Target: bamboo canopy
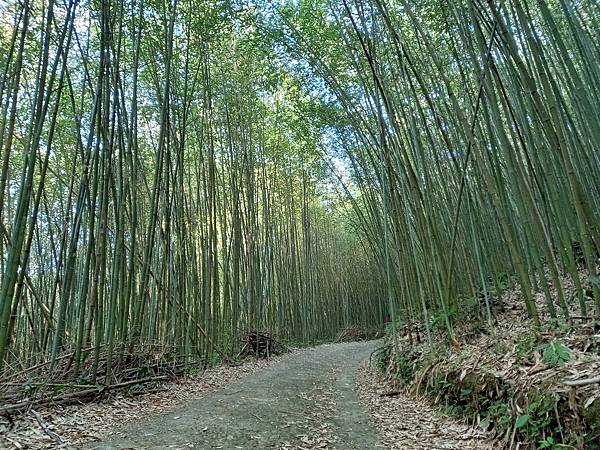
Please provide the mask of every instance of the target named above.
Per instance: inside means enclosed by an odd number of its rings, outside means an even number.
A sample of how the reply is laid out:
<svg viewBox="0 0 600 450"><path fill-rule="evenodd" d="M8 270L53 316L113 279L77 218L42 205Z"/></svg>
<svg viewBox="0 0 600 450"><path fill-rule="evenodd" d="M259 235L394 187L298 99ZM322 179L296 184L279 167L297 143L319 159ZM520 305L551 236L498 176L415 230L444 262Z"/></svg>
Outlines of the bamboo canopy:
<svg viewBox="0 0 600 450"><path fill-rule="evenodd" d="M376 0L245 2L206 0L124 0L70 1L6 0L0 6L0 371L9 374L42 364L54 368L67 354L72 375L116 377L128 354L160 348L190 360L233 357L240 350L237 335L241 329L264 330L290 342L305 343L334 338L345 326L382 327L386 313L396 322L420 322L428 331L439 324L452 341L455 313L465 299L479 298L490 321L494 291L509 279L518 282L529 315L539 323L540 312L532 293L541 288L549 316L566 320L573 304L588 315L587 295L595 299L595 315L600 314L600 46L600 7L596 1L475 0L441 1ZM578 288L576 298L566 298L558 280L566 272Z"/></svg>

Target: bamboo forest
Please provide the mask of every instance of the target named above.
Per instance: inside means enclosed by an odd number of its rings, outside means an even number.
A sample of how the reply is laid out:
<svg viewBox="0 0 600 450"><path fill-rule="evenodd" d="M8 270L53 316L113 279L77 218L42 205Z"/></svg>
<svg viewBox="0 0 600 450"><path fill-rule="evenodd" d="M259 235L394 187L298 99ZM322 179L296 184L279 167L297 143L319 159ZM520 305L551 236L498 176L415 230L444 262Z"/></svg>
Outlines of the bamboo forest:
<svg viewBox="0 0 600 450"><path fill-rule="evenodd" d="M600 449L600 2L589 0L0 0L0 448L66 448L493 449Z"/></svg>

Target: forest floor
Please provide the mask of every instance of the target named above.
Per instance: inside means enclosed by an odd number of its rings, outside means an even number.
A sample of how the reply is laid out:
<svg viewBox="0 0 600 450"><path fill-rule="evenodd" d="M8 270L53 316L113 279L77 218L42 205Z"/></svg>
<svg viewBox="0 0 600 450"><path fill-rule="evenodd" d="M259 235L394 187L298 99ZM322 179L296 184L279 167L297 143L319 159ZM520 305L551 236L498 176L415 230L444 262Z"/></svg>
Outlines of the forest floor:
<svg viewBox="0 0 600 450"><path fill-rule="evenodd" d="M357 386L359 398L363 404L367 405L372 422L379 431L378 447L386 449L409 450L492 450L498 448L497 444L488 433L447 416L426 399L419 399L405 389L398 389L397 385L382 378L381 373L376 369L365 365L360 367L357 376Z"/></svg>
<svg viewBox="0 0 600 450"><path fill-rule="evenodd" d="M273 359L268 363L248 363L237 368L218 368L179 384L175 383L163 392L132 398L112 398L99 403L65 407L56 410L48 409L17 418L10 431L4 433L8 448L71 448L104 449L177 448L226 449L247 448L288 450L295 449L356 449L393 448L410 450L487 448L480 433L442 417L423 403L407 397L388 396L389 386L375 381L375 375L367 366L370 354L380 345L377 341L325 345L293 352Z"/></svg>
<svg viewBox="0 0 600 450"><path fill-rule="evenodd" d="M552 318L548 311L546 296L541 288L535 292L534 298L541 324L537 325L528 317L519 286L506 280L501 288L487 292L494 307L492 323L488 323L479 298L461 299L460 308L454 317L456 342L449 344L446 331L440 321L432 319L431 342L426 339L427 332L420 323L408 323L396 328L396 337L390 327L382 349L372 358L381 378L384 371L388 392L394 393L390 401L379 402L372 407L381 426L396 429L398 435L407 440L413 431L388 419L389 409L404 410L403 417L410 413L412 405L405 406L408 399L417 397L429 402L435 410L473 426L466 434L456 427L460 439L474 433L475 438L483 437L494 438L494 449L600 449L600 328L591 283L593 279L582 269L579 276L583 283L581 304L577 297L578 291L571 277L563 274L560 281L565 298L569 300L569 319ZM482 444L467 441L463 449L488 448ZM549 286L549 292L554 303L558 297L554 286ZM427 423L420 430L426 436L430 435L431 424ZM453 435L451 428L443 424L449 441ZM423 446L423 448L448 448Z"/></svg>

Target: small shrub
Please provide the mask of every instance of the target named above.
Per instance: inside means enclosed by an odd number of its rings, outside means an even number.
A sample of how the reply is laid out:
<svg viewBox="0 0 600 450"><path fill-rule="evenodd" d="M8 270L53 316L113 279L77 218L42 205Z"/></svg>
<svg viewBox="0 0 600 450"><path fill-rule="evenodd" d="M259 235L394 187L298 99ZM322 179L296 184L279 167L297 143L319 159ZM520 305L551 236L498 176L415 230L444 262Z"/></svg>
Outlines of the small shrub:
<svg viewBox="0 0 600 450"><path fill-rule="evenodd" d="M554 438L550 436L540 440L538 443L539 444L538 448L541 449L554 449L556 446L556 442Z"/></svg>
<svg viewBox="0 0 600 450"><path fill-rule="evenodd" d="M512 412L508 404L504 400L499 400L492 403L487 410L483 424L492 425L494 430L500 433L505 432L513 423Z"/></svg>
<svg viewBox="0 0 600 450"><path fill-rule="evenodd" d="M550 366L555 367L563 367L570 359L570 350L563 344L559 341L554 341L543 346L543 362Z"/></svg>
<svg viewBox="0 0 600 450"><path fill-rule="evenodd" d="M402 354L398 354L396 358L396 363L397 373L396 378L400 381L406 384L410 383L413 379L414 375L414 362L407 358Z"/></svg>

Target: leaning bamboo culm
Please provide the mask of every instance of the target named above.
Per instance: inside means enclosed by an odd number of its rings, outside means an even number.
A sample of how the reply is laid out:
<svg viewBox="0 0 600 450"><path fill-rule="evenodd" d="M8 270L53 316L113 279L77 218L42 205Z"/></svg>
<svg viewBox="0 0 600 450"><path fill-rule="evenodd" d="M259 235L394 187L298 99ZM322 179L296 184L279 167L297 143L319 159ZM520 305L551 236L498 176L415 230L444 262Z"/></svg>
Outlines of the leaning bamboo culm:
<svg viewBox="0 0 600 450"><path fill-rule="evenodd" d="M340 2L311 2L312 9L288 5L278 10L287 32L278 39L288 51L305 60L338 101L338 136L354 175L355 189L350 193L362 225L358 228L384 266L390 309L405 321L420 320L429 333L433 314L441 318L449 339L453 340L453 318L462 298L473 298L483 292L484 310L491 321L489 294L503 275L514 275L522 290L522 298L533 321L540 324L541 307L552 318L568 319L573 307L586 316L591 305L582 286L589 283L596 316L600 313L600 285L598 274L600 239L599 79L598 48L595 31L600 19L600 11L594 2L475 1L413 3L408 1L368 0L344 0ZM559 280L563 273L568 273L577 288L577 298L566 298ZM544 305L535 302L533 292L538 286L545 295ZM584 279L578 265L586 267Z"/></svg>

